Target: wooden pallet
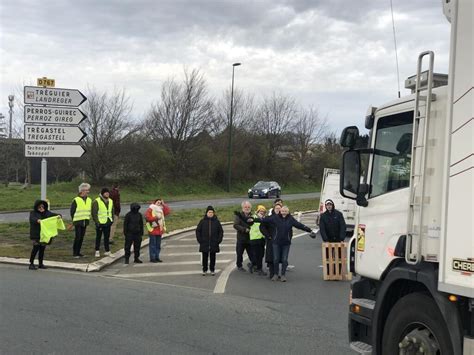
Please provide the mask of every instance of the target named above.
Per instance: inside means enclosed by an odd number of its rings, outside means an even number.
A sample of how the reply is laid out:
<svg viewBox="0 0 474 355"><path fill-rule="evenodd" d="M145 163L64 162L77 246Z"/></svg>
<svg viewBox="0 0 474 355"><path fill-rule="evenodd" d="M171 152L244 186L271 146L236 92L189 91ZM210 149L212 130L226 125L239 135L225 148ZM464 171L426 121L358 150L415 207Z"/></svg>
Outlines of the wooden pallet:
<svg viewBox="0 0 474 355"><path fill-rule="evenodd" d="M347 271L347 243L340 242L342 243L322 243L322 252L323 274L323 280L351 280L352 276L350 272Z"/></svg>

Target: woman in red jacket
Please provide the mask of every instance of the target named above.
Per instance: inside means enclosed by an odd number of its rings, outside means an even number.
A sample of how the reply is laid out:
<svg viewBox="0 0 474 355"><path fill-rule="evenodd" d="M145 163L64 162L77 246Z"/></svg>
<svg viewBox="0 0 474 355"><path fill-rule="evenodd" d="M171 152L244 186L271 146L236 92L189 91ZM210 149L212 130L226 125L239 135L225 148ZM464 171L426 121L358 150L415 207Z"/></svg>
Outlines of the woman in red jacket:
<svg viewBox="0 0 474 355"><path fill-rule="evenodd" d="M163 262L159 257L161 249L161 243L162 235L166 232L165 217L170 213L170 209L164 202L160 197L154 201L148 208L145 213L146 225L149 235L149 246L150 262L154 263L159 262Z"/></svg>

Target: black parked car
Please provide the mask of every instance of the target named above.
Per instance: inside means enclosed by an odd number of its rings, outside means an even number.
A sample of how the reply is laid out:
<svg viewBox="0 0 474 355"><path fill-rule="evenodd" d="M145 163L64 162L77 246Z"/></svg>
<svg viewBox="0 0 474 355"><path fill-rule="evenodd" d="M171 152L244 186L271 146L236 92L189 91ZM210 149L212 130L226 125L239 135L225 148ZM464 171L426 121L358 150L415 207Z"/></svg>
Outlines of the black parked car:
<svg viewBox="0 0 474 355"><path fill-rule="evenodd" d="M253 187L248 190L248 197L251 198L258 197L263 198L276 197L280 197L281 193L281 188L278 183L277 183L273 181L258 181Z"/></svg>

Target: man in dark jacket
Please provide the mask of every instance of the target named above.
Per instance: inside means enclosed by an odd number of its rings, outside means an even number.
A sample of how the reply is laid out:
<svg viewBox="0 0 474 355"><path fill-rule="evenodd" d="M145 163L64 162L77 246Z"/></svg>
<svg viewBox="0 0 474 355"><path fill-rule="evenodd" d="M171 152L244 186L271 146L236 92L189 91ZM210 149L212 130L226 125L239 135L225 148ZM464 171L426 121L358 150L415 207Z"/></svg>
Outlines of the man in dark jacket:
<svg viewBox="0 0 474 355"><path fill-rule="evenodd" d="M236 229L237 233L236 251L237 257L236 264L239 271L246 271L242 266L243 260L243 256L244 250L246 251L248 256L249 260L252 260L250 246L250 237L249 235L252 222L251 210L252 206L249 201L243 201L241 205L243 210L240 212L235 212L234 224L233 225L234 229ZM249 264L253 264L252 262Z"/></svg>
<svg viewBox="0 0 474 355"><path fill-rule="evenodd" d="M333 201L329 199L325 201L326 211L321 215L319 227L321 236L324 242L333 242L331 243L343 242L345 238L346 228L346 224L342 213L336 209Z"/></svg>
<svg viewBox="0 0 474 355"><path fill-rule="evenodd" d="M32 240L33 246L31 253L30 259L30 263L29 270L35 270L37 269L34 264L34 260L39 251L38 259L39 263L38 268L42 269L46 269L43 263L44 255L46 244L40 242L41 234L41 220L59 215L48 210L48 202L41 200L37 200L34 204L33 211L30 212L29 223L30 221L30 239Z"/></svg>
<svg viewBox="0 0 474 355"><path fill-rule="evenodd" d="M124 219L123 231L125 238L125 243L124 247L125 253L125 264L129 264L129 260L131 253L131 246L133 243L134 249L134 263L143 263L139 258L140 254L140 250L142 239L144 232L143 215L139 212L140 206L138 203L132 203L130 206L130 212L127 213Z"/></svg>
<svg viewBox="0 0 474 355"><path fill-rule="evenodd" d="M209 266L212 277L215 273L216 254L220 251L219 245L223 239L223 229L219 220L215 214L215 210L212 206L208 206L204 218L199 223L196 229L196 238L200 246L199 250L202 254L202 266L203 276L205 276L208 270L208 261L210 256L210 264Z"/></svg>

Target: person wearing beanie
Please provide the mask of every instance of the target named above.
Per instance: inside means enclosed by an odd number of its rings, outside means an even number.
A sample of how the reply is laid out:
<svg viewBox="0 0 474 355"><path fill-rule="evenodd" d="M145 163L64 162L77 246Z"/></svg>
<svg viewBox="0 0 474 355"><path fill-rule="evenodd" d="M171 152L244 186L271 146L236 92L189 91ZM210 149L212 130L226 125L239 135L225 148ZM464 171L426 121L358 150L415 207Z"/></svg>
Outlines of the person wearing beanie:
<svg viewBox="0 0 474 355"><path fill-rule="evenodd" d="M336 210L334 202L330 199L325 201L325 205L326 211L321 215L320 220L320 233L322 238L324 242L330 242L334 243L339 242L343 242L345 238L346 228L346 224L343 215L340 211Z"/></svg>
<svg viewBox="0 0 474 355"><path fill-rule="evenodd" d="M109 241L110 233L110 229L113 222L113 217L114 213L113 202L110 198L110 194L109 189L104 187L101 191L100 195L93 201L92 205L91 214L96 226L95 257L100 257L100 247L102 236L104 236L104 242L105 256L111 256Z"/></svg>
<svg viewBox="0 0 474 355"><path fill-rule="evenodd" d="M205 215L198 224L196 228L196 238L199 245L199 250L202 254L202 275L206 276L209 267L212 276L215 276L216 253L220 252L219 246L223 239L223 229L221 223L217 217L214 208L208 205ZM210 258L210 264L208 263Z"/></svg>
<svg viewBox="0 0 474 355"><path fill-rule="evenodd" d="M255 267L257 272L260 276L265 276L266 274L263 270L262 265L263 259L265 252L265 236L262 232L260 223L254 222L250 228L250 249L252 253L252 262L249 266L249 270L252 274ZM256 209L256 213L253 218L264 218L266 213L266 208L262 205L258 205Z"/></svg>

